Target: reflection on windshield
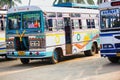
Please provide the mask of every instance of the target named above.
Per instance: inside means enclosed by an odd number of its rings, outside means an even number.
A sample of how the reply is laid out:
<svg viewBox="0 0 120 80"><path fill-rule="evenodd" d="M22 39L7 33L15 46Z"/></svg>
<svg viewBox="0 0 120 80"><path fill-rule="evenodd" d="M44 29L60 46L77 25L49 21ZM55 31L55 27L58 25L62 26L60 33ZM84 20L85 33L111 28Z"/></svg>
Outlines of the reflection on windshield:
<svg viewBox="0 0 120 80"><path fill-rule="evenodd" d="M8 29L11 30L24 29L35 28L39 28L40 26L40 13L38 12L34 13L30 12L22 14L20 13L16 13L8 15Z"/></svg>
<svg viewBox="0 0 120 80"><path fill-rule="evenodd" d="M23 28L27 29L25 28L36 28L40 27L40 14L38 13L27 13L29 14L24 14L23 17L23 26L22 24Z"/></svg>
<svg viewBox="0 0 120 80"><path fill-rule="evenodd" d="M9 30L15 30L20 28L20 25L21 19L19 14L14 14L9 16L8 17L8 26Z"/></svg>
<svg viewBox="0 0 120 80"><path fill-rule="evenodd" d="M120 28L120 17L118 9L113 9L115 10L111 10L107 11L109 10L103 11L101 11L101 29L105 29L114 28Z"/></svg>
<svg viewBox="0 0 120 80"><path fill-rule="evenodd" d="M102 17L102 20L101 29L108 28L116 28L120 27L120 19L117 17L116 17L108 16L110 17L106 16L108 17Z"/></svg>

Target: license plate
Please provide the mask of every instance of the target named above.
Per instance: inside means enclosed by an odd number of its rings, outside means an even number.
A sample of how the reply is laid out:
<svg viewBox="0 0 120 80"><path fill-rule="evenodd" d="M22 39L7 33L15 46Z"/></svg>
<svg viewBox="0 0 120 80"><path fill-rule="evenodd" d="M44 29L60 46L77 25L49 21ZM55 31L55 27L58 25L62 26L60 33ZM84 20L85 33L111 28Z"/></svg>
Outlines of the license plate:
<svg viewBox="0 0 120 80"><path fill-rule="evenodd" d="M117 53L116 56L120 56L120 53Z"/></svg>
<svg viewBox="0 0 120 80"><path fill-rule="evenodd" d="M25 52L23 51L18 51L18 55L23 56L21 55L25 55Z"/></svg>

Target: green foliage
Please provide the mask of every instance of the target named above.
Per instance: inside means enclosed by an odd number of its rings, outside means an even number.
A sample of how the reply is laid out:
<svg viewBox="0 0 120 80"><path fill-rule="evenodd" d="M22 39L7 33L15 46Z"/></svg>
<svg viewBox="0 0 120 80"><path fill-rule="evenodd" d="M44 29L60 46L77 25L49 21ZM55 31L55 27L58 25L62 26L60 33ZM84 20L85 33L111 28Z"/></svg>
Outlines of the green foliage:
<svg viewBox="0 0 120 80"><path fill-rule="evenodd" d="M87 0L88 4L93 5L95 4L93 0Z"/></svg>
<svg viewBox="0 0 120 80"><path fill-rule="evenodd" d="M3 7L4 5L8 5L8 7L13 6L17 6L16 1L18 3L22 3L22 1L20 0L0 0L0 7ZM11 1L12 1L12 2L11 3Z"/></svg>
<svg viewBox="0 0 120 80"><path fill-rule="evenodd" d="M98 4L102 3L102 0L97 0L97 4Z"/></svg>
<svg viewBox="0 0 120 80"><path fill-rule="evenodd" d="M84 0L55 0L54 3L56 3L58 1L58 5L60 3L64 3L69 2L76 3L85 4L85 1Z"/></svg>
<svg viewBox="0 0 120 80"><path fill-rule="evenodd" d="M78 2L76 3L85 4L85 1L83 0L75 0Z"/></svg>

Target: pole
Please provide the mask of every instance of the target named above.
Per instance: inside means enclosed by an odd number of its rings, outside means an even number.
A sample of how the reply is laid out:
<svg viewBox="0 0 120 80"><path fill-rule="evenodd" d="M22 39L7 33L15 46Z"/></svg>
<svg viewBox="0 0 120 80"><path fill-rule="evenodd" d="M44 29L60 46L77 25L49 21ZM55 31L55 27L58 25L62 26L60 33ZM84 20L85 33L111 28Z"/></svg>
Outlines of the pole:
<svg viewBox="0 0 120 80"><path fill-rule="evenodd" d="M31 2L31 1L32 0L29 0L29 6Z"/></svg>
<svg viewBox="0 0 120 80"><path fill-rule="evenodd" d="M10 9L12 6L12 0L10 0Z"/></svg>

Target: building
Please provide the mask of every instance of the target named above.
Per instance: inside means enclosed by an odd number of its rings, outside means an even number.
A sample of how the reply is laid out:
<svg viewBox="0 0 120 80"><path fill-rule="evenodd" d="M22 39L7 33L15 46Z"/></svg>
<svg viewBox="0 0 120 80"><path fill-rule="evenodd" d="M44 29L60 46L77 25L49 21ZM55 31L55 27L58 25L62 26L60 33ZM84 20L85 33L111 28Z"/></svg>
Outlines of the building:
<svg viewBox="0 0 120 80"><path fill-rule="evenodd" d="M90 8L97 9L98 8L98 4L109 1L112 1L110 0L55 0L53 4L54 6L63 7L71 7L84 8ZM113 1L115 0L111 0Z"/></svg>
<svg viewBox="0 0 120 80"><path fill-rule="evenodd" d="M69 7L82 8L94 8L94 9L98 8L98 7L97 3L93 0L55 0L53 4L54 6L63 7Z"/></svg>

